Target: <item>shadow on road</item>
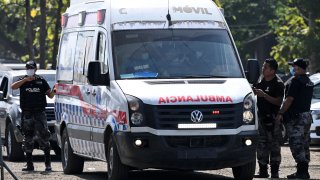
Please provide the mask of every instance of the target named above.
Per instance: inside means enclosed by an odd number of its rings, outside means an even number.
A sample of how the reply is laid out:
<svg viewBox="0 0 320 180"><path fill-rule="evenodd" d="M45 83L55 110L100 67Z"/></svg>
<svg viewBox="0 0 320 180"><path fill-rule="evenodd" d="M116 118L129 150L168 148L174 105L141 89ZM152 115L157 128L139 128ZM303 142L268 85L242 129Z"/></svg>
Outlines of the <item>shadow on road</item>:
<svg viewBox="0 0 320 180"><path fill-rule="evenodd" d="M201 172L193 172L177 171L157 170L144 170L138 171L140 170L136 171L131 171L129 174L130 180L151 180L149 179L156 180L171 180L175 179L192 180L196 179L199 180L213 180L211 179L219 180L234 179L232 178L219 175L209 174ZM80 178L83 179L106 179L107 177L107 172L85 172L77 176Z"/></svg>
<svg viewBox="0 0 320 180"><path fill-rule="evenodd" d="M44 160L44 154L35 154L37 155L33 155L33 161L36 162L43 162ZM51 155L51 161L54 162L61 162L61 157L56 155ZM3 159L6 161L8 161L8 160L6 155L3 155ZM23 160L21 161L19 162L21 162L25 161Z"/></svg>

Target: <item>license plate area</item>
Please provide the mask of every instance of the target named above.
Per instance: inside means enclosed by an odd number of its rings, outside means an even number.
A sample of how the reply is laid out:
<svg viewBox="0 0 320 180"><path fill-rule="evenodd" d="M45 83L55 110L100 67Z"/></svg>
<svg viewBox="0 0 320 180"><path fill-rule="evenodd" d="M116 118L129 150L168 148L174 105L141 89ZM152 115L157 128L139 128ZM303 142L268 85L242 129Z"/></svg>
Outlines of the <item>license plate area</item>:
<svg viewBox="0 0 320 180"><path fill-rule="evenodd" d="M201 147L205 147L205 138L201 137L191 137L189 143L190 143L190 147L193 148Z"/></svg>

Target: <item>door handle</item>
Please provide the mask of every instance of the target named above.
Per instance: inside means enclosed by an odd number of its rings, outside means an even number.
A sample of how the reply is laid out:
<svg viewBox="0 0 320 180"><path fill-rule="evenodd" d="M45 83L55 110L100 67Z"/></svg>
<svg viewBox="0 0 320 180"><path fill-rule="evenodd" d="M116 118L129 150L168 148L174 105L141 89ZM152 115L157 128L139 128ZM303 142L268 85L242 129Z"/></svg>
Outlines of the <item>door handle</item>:
<svg viewBox="0 0 320 180"><path fill-rule="evenodd" d="M96 96L96 92L97 91L93 90L92 95L95 96Z"/></svg>
<svg viewBox="0 0 320 180"><path fill-rule="evenodd" d="M88 88L85 93L88 95L90 94L90 90Z"/></svg>

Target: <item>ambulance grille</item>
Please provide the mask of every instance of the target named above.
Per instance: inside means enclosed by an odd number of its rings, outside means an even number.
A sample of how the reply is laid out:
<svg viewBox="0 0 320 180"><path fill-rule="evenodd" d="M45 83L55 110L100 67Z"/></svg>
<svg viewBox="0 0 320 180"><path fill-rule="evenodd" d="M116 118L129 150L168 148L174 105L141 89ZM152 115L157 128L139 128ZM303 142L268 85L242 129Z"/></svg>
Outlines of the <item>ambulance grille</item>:
<svg viewBox="0 0 320 180"><path fill-rule="evenodd" d="M217 127L215 128L218 129L238 128L242 125L243 111L243 106L242 102L237 104L227 104L205 105L167 105L159 106L145 105L146 115L148 126L158 129L166 129L170 130L177 129L178 124L189 124L193 123L191 120L191 112L195 110L201 111L203 115L203 120L199 123L216 123ZM213 114L212 111L219 111L219 114Z"/></svg>

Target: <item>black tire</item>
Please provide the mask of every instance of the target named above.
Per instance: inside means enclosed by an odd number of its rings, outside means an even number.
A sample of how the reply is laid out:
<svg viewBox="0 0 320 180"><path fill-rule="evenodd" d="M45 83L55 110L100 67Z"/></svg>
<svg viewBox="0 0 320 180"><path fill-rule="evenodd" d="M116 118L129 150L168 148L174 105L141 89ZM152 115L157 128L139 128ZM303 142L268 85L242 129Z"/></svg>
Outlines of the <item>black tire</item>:
<svg viewBox="0 0 320 180"><path fill-rule="evenodd" d="M256 165L256 161L252 161L254 162L251 162L247 164L240 166L236 167L232 167L232 171L235 179L240 180L244 180L244 179L248 180L252 180L254 176Z"/></svg>
<svg viewBox="0 0 320 180"><path fill-rule="evenodd" d="M84 158L81 157L74 154L69 142L69 138L66 129L64 129L61 141L62 142L61 156L63 171L66 174L79 174L83 172L84 162Z"/></svg>
<svg viewBox="0 0 320 180"><path fill-rule="evenodd" d="M107 160L108 176L108 180L126 180L128 176L129 167L121 163L121 162L116 145L112 137L110 137L109 140L107 148L107 156L106 154Z"/></svg>
<svg viewBox="0 0 320 180"><path fill-rule="evenodd" d="M6 132L5 136L6 140L6 144L7 156L9 161L20 161L24 160L24 153L22 149L22 143L17 142L16 138L15 138L13 126L11 123L9 123L6 129Z"/></svg>

